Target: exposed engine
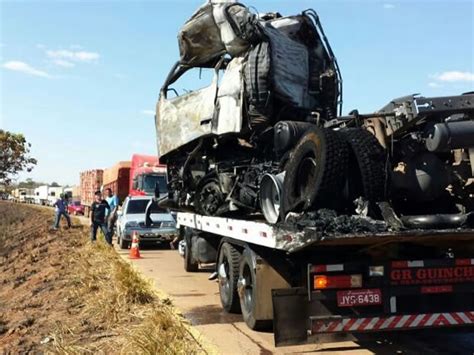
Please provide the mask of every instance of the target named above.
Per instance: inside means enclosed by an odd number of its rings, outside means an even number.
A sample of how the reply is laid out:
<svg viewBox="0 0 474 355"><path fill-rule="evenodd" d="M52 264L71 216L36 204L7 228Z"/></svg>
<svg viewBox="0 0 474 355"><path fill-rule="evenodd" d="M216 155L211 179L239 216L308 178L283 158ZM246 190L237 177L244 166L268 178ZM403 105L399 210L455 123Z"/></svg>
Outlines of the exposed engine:
<svg viewBox="0 0 474 355"><path fill-rule="evenodd" d="M391 225L398 223L408 228L457 227L472 223L474 192L474 94L467 94L453 97L425 98L413 95L394 100L374 114L362 115L355 110L348 116L339 116L342 97L342 82L337 63L315 11L308 10L299 15L284 17L277 13L256 16L240 3L211 1L199 8L183 27L178 35L181 58L171 71L161 91L157 109L156 121L160 159L167 164L170 196L168 204L180 210L188 210L207 215L257 215L262 212L269 224L284 220L291 214L327 209L350 215L357 214L385 220ZM214 78L208 87L172 98L167 97L172 85L188 70L195 67L216 69Z"/></svg>

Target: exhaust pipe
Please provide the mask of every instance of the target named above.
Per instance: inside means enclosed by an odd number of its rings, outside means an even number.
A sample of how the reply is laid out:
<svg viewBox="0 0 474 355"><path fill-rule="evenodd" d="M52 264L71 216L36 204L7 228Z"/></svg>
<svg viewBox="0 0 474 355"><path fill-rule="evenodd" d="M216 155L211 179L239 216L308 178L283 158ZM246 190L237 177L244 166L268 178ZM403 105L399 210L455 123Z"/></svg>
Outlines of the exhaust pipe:
<svg viewBox="0 0 474 355"><path fill-rule="evenodd" d="M262 179L260 185L260 203L262 211L267 222L271 224L275 224L279 220L280 214L280 209L285 171L277 175L269 174L265 174Z"/></svg>

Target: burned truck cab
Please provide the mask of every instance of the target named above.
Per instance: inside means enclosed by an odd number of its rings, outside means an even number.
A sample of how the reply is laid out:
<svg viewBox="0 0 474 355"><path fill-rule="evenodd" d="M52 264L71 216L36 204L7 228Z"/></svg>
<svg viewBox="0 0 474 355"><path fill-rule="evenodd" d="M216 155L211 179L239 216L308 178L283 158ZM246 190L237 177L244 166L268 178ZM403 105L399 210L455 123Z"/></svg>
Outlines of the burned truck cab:
<svg viewBox="0 0 474 355"><path fill-rule="evenodd" d="M281 173L281 149L275 150L275 146L283 147L273 133L276 123L287 120L295 122L292 126L299 132L311 122L334 119L340 110L342 82L336 61L315 12L308 10L299 15L284 17L276 13L257 16L241 3L210 1L201 6L183 26L178 36L180 59L170 72L161 90L156 112L156 126L160 159L168 164L170 189L175 203L179 208L192 209L207 215L219 215L240 210L245 214L259 209L259 183L265 173ZM196 69L214 69L213 77L201 88L178 96L173 86L184 73Z"/></svg>

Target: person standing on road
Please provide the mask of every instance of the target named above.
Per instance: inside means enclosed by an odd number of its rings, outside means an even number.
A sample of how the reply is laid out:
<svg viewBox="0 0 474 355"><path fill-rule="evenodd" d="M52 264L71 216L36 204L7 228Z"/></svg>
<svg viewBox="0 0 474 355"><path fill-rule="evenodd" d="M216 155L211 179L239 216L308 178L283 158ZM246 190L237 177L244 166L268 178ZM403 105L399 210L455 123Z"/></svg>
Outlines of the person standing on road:
<svg viewBox="0 0 474 355"><path fill-rule="evenodd" d="M54 208L55 206L55 220L53 229L56 230L59 228L60 220L62 215L66 219L68 226L68 228L71 228L71 222L67 209L67 202L64 194L60 194L60 198L56 200L56 201L53 205Z"/></svg>
<svg viewBox="0 0 474 355"><path fill-rule="evenodd" d="M106 217L107 209L110 209L110 207L106 200L103 199L100 191L96 191L94 197L95 199L91 206L91 241L95 243L98 228L100 228L108 244L112 245L112 243L107 227L106 221Z"/></svg>
<svg viewBox="0 0 474 355"><path fill-rule="evenodd" d="M106 217L107 221L107 225L109 234L109 238L112 242L112 238L114 233L114 229L117 218L117 212L119 204L119 200L117 196L113 194L112 189L108 188L106 190L107 196L106 200L109 205L109 209L107 209L107 213Z"/></svg>

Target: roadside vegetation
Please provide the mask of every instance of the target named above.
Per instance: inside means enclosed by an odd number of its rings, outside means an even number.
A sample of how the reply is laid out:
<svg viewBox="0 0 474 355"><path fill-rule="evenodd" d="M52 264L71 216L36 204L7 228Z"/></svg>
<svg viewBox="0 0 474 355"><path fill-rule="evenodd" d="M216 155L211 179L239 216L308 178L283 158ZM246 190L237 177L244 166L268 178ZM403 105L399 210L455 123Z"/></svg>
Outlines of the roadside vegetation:
<svg viewBox="0 0 474 355"><path fill-rule="evenodd" d="M78 220L75 228L54 232L49 229L53 217L50 210L3 202L0 206L0 353L14 353L37 352L65 354L104 353L143 354L197 354L206 352L183 318L176 313L169 300L159 298L150 282L146 280L111 248L101 241L93 244L87 241L87 228L79 225Z"/></svg>

